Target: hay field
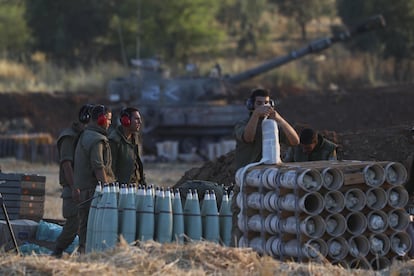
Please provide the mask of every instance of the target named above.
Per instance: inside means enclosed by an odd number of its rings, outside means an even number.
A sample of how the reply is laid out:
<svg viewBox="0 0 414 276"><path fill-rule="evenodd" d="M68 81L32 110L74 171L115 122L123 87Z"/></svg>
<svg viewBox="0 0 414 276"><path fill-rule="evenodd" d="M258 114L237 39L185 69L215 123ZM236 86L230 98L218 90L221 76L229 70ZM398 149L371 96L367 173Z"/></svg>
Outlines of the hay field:
<svg viewBox="0 0 414 276"><path fill-rule="evenodd" d="M115 248L104 252L87 254L80 256L76 254L70 255L64 255L62 259L56 259L46 255L17 256L12 252L0 252L0 275L143 275L345 275L414 275L414 261L396 262L387 269L380 271L347 269L331 264L326 260L319 263L299 263L288 261L279 261L267 256L259 256L252 250L248 248L230 248L207 242L190 243L183 245L174 243L164 244L153 242L139 243L135 245L128 245L123 241ZM61 218L60 188L58 184L58 165L31 164L10 159L0 159L0 165L3 173L18 173L37 174L46 176L45 218ZM145 165L148 182L158 186L170 186L177 182L188 169L202 166L202 164L186 163L153 163Z"/></svg>

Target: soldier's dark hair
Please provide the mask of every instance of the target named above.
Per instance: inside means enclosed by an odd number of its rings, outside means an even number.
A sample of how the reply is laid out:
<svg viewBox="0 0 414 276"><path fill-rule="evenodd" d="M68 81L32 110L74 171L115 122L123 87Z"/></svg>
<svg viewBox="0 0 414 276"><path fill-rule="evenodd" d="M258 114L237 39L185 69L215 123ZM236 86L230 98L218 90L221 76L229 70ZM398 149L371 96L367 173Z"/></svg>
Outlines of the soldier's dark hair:
<svg viewBox="0 0 414 276"><path fill-rule="evenodd" d="M89 121L91 117L91 110L93 109L94 105L90 104L86 104L82 106L79 111L78 118L79 122L80 122L83 124L87 124Z"/></svg>
<svg viewBox="0 0 414 276"><path fill-rule="evenodd" d="M256 88L251 91L250 99L254 102L255 98L259 96L262 97L270 97L270 91L268 89L260 88Z"/></svg>
<svg viewBox="0 0 414 276"><path fill-rule="evenodd" d="M133 107L125 107L127 108L123 108L120 113L121 118L123 115L127 115L130 119L131 118L131 114L134 112L139 112L139 110L137 108Z"/></svg>
<svg viewBox="0 0 414 276"><path fill-rule="evenodd" d="M318 132L310 128L305 128L301 131L300 136L300 144L307 145L317 142L317 140Z"/></svg>
<svg viewBox="0 0 414 276"><path fill-rule="evenodd" d="M105 115L111 112L109 108L103 105L99 105L101 104L97 105L96 105L92 108L91 115L92 120L97 121L100 115Z"/></svg>

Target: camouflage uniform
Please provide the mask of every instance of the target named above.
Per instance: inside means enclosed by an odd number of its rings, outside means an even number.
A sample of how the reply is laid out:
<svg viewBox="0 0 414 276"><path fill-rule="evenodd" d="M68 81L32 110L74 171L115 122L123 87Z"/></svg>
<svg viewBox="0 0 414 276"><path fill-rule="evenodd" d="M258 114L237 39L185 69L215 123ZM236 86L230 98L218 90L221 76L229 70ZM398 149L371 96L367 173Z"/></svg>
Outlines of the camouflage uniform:
<svg viewBox="0 0 414 276"><path fill-rule="evenodd" d="M141 184L145 184L145 179L143 171L143 165L141 160L139 154L138 144L135 142L139 140L138 139L137 135L133 136L131 140L128 140L124 134L122 126L118 126L110 133L108 137L111 150L112 162L112 170L118 182L122 184L137 183Z"/></svg>
<svg viewBox="0 0 414 276"><path fill-rule="evenodd" d="M290 147L286 155L285 162L304 162L308 161L331 160L337 160L336 152L337 146L336 144L330 141L325 138L320 134L318 134L318 142L313 150L310 154L304 153L300 145L294 147Z"/></svg>
<svg viewBox="0 0 414 276"><path fill-rule="evenodd" d="M79 245L81 253L84 250L86 241L87 222L92 198L98 181L95 176L94 171L97 169L104 169L109 183L115 181L111 167L111 153L109 143L106 134L106 130L96 126L88 126L80 136L75 151L74 182L76 188L80 189L80 198L81 204L79 207L79 217L80 221L79 232Z"/></svg>
<svg viewBox="0 0 414 276"><path fill-rule="evenodd" d="M56 243L55 252L56 255L60 255L73 241L77 233L79 225L77 203L72 200L72 188L65 177L62 165L63 161L70 161L73 169L74 154L76 143L82 128L78 123L73 123L71 127L63 130L57 140L57 145L60 165L59 176L59 181L63 188L61 196L63 200L62 211L63 216L66 220L61 233L57 239Z"/></svg>

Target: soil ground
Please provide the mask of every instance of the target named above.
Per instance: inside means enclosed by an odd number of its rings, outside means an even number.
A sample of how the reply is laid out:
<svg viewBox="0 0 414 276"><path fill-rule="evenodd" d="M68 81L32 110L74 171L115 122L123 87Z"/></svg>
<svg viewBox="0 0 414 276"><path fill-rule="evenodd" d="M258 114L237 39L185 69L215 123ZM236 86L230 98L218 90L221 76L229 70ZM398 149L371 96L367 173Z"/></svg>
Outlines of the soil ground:
<svg viewBox="0 0 414 276"><path fill-rule="evenodd" d="M349 160L382 160L404 162L410 154L414 152L414 143L411 130L414 124L413 120L414 116L414 85L398 85L386 87L319 92L288 89L273 89L274 98L278 99L279 105L275 108L293 125L309 124L323 132L329 137L336 140L341 147L341 158ZM12 121L22 121L29 122L29 132L49 132L55 137L62 128L70 124L73 118L76 118L79 107L85 103L98 103L107 104L107 99L84 93L59 93L55 94L41 93L0 93L0 126ZM232 164L233 152L219 158L213 162L207 162L201 167L187 172L182 179L193 178L214 181L228 185L233 175ZM240 88L239 94L246 98L249 93Z"/></svg>

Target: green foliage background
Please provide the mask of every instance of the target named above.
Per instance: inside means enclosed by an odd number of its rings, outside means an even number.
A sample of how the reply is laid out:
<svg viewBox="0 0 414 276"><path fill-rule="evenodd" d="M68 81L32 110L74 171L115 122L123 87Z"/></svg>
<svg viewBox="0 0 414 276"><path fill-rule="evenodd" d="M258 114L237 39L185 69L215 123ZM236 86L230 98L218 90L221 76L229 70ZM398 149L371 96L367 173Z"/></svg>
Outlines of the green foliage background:
<svg viewBox="0 0 414 276"><path fill-rule="evenodd" d="M403 82L412 80L412 65L414 38L414 0L397 0L393 1L379 0L309 0L303 1L261 0L72 0L0 0L0 53L3 60L25 65L32 74L45 71L45 62L66 70L88 70L104 64L117 64L129 68L131 59L159 57L164 63L177 68L189 62L196 62L202 67L220 62L226 73L235 73L255 65L259 62L288 52L326 34L314 30L322 18L329 18L334 29L338 18L346 25L351 25L366 17L381 13L387 21L387 29L362 36L326 54L330 60L322 64L310 59L268 75L263 79L273 79L278 85L307 82L308 87L319 87L331 82L338 83L345 80L360 84L362 82ZM347 59L352 56L365 62L361 70L351 70L357 65ZM0 80L9 79L10 72L0 73ZM367 77L357 76L355 72L367 72ZM317 65L319 72L313 72ZM392 72L388 74L390 63Z"/></svg>

